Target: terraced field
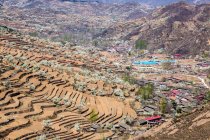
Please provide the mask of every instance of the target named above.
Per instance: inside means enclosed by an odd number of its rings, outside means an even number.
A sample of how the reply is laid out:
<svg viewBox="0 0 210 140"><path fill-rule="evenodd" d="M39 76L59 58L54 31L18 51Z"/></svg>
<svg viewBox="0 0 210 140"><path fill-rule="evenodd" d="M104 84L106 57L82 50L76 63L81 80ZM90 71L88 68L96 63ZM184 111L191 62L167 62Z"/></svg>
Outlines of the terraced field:
<svg viewBox="0 0 210 140"><path fill-rule="evenodd" d="M92 77L98 72L90 70L95 68L101 71L108 72L107 67L109 67L113 74L116 71L122 71L122 67L113 63L111 59L107 59L103 64L98 60L94 58L94 54L87 56L76 53L75 48L65 50L61 48L43 46L35 42L31 43L17 38L10 35L0 36L0 54L2 58L0 65L1 69L0 74L0 137L7 140L14 140L19 139L23 140L43 138L50 139L54 139L58 138L63 140L78 139L95 139L112 138L117 136L118 131L115 132L105 128L109 125L118 125L127 117L136 118L136 113L130 106L128 101L120 99L125 96L129 98L130 94L135 93L135 87L130 86L117 82L107 82L107 77L99 76L99 79ZM93 127L94 123L101 127L101 132L94 131ZM104 57L104 53L99 56ZM88 70L83 71L84 68ZM124 95L120 94L122 91ZM115 96L119 94L120 96Z"/></svg>

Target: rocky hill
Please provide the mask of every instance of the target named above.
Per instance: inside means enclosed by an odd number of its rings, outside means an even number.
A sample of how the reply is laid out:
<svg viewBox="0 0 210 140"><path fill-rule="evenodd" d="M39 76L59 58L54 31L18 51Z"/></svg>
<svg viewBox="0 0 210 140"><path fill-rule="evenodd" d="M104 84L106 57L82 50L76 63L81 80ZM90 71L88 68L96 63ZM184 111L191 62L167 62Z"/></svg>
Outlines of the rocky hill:
<svg viewBox="0 0 210 140"><path fill-rule="evenodd" d="M124 21L132 20L146 15L151 11L147 7L139 4L130 3L128 4L114 4L92 3L82 3L68 2L64 2L57 0L20 0L18 1L14 0L4 1L3 9L0 20L1 24L20 30L27 33L32 33L36 32L41 37L53 38L57 38L61 36L67 36L72 39L67 41L79 42L77 41L84 42L83 40L91 39L93 34L99 33L102 30L116 23Z"/></svg>
<svg viewBox="0 0 210 140"><path fill-rule="evenodd" d="M121 40L128 41L130 46L134 45L135 41L139 39L147 41L150 50L153 50L163 48L170 53L182 53L192 55L198 54L210 49L206 41L210 39L209 31L210 4L192 5L182 2L173 4L155 9L151 9L147 6L135 3L123 3L119 4L99 3L82 3L53 0L18 0L20 1L12 0L4 1L0 17L0 24L20 30L26 33L32 33L42 38L49 38L56 41L69 41L80 45L93 44L93 39L98 41L107 43L107 39L112 41L105 46L111 46L117 41ZM202 1L194 1L194 3L199 3ZM104 45L101 42L100 47Z"/></svg>
<svg viewBox="0 0 210 140"><path fill-rule="evenodd" d="M142 18L124 23L118 25L112 26L99 35L100 37L113 38L125 40L128 40L134 43L138 39L144 40L148 42L149 49L152 50L162 48L166 49L167 52L174 53L182 53L186 54L186 53L194 55L210 48L207 42L210 37L209 21L210 15L210 4L194 5L190 5L182 2L163 7L155 10L145 18Z"/></svg>

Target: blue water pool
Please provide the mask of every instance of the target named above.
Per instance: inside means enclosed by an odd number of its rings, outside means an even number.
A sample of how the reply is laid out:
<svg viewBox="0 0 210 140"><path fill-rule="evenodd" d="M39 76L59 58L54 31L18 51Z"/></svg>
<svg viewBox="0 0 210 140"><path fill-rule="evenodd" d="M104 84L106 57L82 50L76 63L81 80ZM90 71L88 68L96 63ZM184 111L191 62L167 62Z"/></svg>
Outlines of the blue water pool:
<svg viewBox="0 0 210 140"><path fill-rule="evenodd" d="M159 60L161 61L155 60L150 60L148 61L136 61L132 64L139 65L157 65L161 63L169 62L174 63L177 61L173 60Z"/></svg>
<svg viewBox="0 0 210 140"><path fill-rule="evenodd" d="M156 61L137 61L135 62L134 63L134 64L141 65L157 65L159 63Z"/></svg>

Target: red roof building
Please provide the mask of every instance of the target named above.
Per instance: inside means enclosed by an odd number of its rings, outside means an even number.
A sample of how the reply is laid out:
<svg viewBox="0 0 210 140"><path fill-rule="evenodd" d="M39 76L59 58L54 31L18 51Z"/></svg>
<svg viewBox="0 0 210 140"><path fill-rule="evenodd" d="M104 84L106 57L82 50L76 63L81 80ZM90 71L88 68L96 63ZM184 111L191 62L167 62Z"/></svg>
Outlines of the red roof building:
<svg viewBox="0 0 210 140"><path fill-rule="evenodd" d="M157 115L159 116L154 116L146 118L144 119L147 121L157 121L161 119L161 116Z"/></svg>
<svg viewBox="0 0 210 140"><path fill-rule="evenodd" d="M182 54L174 54L174 57L177 58L181 58L182 56Z"/></svg>

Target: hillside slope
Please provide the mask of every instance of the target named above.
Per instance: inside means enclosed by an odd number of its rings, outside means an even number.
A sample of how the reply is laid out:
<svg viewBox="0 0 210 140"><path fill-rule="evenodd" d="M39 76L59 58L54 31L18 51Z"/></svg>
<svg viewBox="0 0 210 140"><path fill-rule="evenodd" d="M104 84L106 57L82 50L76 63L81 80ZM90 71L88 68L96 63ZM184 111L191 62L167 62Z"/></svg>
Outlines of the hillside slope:
<svg viewBox="0 0 210 140"><path fill-rule="evenodd" d="M210 37L210 26L209 22L210 14L210 4L196 5L198 6L190 5L182 2L160 8L152 12L147 18L143 18L131 21L129 23L125 23L118 25L113 26L109 28L102 33L97 36L103 37L121 39L128 40L134 43L137 39L146 40L149 45L149 49L152 50L162 48L166 49L167 52L174 53L181 53L194 55L205 50L209 50L210 46L209 48L207 41ZM128 28L128 24L130 25Z"/></svg>
<svg viewBox="0 0 210 140"><path fill-rule="evenodd" d="M140 139L149 140L174 140L180 139L183 140L206 140L210 138L210 110L209 112L210 107L209 105L205 107L197 110L194 112L186 116L183 116L177 119L178 120L174 123L172 120L163 124L160 126L153 128L143 135L136 137L136 140L142 140Z"/></svg>
<svg viewBox="0 0 210 140"><path fill-rule="evenodd" d="M92 35L97 33L113 24L126 20L132 20L146 15L149 13L150 9L142 5L130 3L131 4L114 4L92 3L86 3L66 2L62 2L58 0L11 0L7 1L4 1L3 8L0 20L1 25L3 25L20 30L26 33L38 33L39 37L44 38L42 37L50 38L53 40L58 40L62 37L61 41L66 35L70 42L87 44L91 42Z"/></svg>

